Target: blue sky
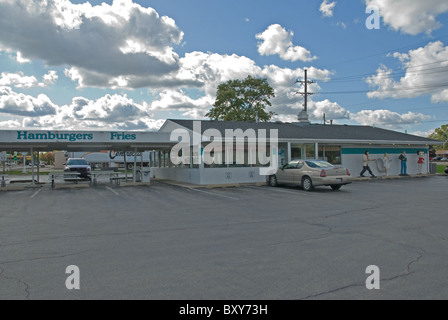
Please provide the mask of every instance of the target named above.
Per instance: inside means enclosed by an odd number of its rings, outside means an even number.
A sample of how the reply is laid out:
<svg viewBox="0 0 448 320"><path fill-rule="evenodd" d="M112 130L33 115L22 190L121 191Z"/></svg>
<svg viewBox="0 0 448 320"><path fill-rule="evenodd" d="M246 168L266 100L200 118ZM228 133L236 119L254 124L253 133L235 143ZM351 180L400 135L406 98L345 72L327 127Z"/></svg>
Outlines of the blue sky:
<svg viewBox="0 0 448 320"><path fill-rule="evenodd" d="M423 135L448 122L448 3L444 0L356 0L350 1L306 0L227 0L117 0L113 1L57 0L40 1L20 0L0 0L0 128L26 127L64 129L100 129L155 130L168 118L203 119L213 104L218 84L233 79L242 79L249 75L266 78L277 93L271 110L278 114L274 120L295 121L304 101L295 92L301 90L294 82L303 77L303 70L308 69L309 77L314 81L309 111L312 122L322 123L323 114L336 123L371 125ZM366 22L373 12L366 13L366 7L374 8L379 14L379 29L367 29Z"/></svg>

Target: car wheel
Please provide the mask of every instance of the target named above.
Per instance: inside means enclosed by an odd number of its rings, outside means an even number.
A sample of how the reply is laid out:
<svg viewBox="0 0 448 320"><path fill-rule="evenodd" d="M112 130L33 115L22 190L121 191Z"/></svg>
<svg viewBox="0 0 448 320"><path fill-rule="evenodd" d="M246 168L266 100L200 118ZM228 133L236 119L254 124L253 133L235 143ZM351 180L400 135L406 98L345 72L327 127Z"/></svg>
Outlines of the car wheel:
<svg viewBox="0 0 448 320"><path fill-rule="evenodd" d="M273 175L269 177L269 185L273 187L277 187L278 185L278 183L277 179L275 175Z"/></svg>
<svg viewBox="0 0 448 320"><path fill-rule="evenodd" d="M308 191L309 191L313 190L313 186L312 181L310 177L304 177L302 180L302 186L303 190Z"/></svg>
<svg viewBox="0 0 448 320"><path fill-rule="evenodd" d="M337 191L341 189L342 185L331 185L332 190Z"/></svg>

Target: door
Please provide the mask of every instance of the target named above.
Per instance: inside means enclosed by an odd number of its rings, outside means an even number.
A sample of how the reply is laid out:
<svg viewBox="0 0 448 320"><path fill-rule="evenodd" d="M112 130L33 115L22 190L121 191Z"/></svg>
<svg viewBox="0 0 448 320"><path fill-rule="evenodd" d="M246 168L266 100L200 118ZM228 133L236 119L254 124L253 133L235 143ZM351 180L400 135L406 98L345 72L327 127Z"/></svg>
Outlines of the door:
<svg viewBox="0 0 448 320"><path fill-rule="evenodd" d="M297 169L297 161L293 162L291 162L285 165L278 170L276 175L278 183L289 184L293 184L294 182L294 173Z"/></svg>
<svg viewBox="0 0 448 320"><path fill-rule="evenodd" d="M302 181L304 165L304 161L298 161L297 166L293 173L293 180L294 184L299 185L301 185Z"/></svg>

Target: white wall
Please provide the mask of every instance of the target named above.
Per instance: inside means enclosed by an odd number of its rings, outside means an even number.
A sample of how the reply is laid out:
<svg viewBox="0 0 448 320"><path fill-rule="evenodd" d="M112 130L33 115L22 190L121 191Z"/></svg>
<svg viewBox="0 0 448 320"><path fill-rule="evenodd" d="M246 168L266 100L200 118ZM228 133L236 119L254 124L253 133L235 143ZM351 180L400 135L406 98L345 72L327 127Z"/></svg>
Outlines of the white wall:
<svg viewBox="0 0 448 320"><path fill-rule="evenodd" d="M194 184L203 185L228 184L247 183L253 183L266 182L266 177L259 174L259 168L208 168L200 169L178 168L151 168L151 177L190 183Z"/></svg>
<svg viewBox="0 0 448 320"><path fill-rule="evenodd" d="M199 169L181 168L157 168L151 167L151 177L163 179L183 182L195 184L200 184L200 180Z"/></svg>
<svg viewBox="0 0 448 320"><path fill-rule="evenodd" d="M404 148L374 148L367 146L364 148L355 147L359 152L358 154L354 154L355 152L354 148L343 148L342 155L342 165L348 169L354 177L358 177L362 169L362 156L366 150L369 150L371 158L380 160L370 162L370 167L373 173L378 176L382 176L386 174L382 171L382 159L385 152L387 152L390 160L388 175L399 175L401 170L401 162L398 158L403 150L407 151L407 174L418 174L418 167L417 163L418 159L417 150L425 150L425 161L422 169L422 173L429 173L429 157L427 149L410 147L403 149ZM368 177L368 172L364 174Z"/></svg>
<svg viewBox="0 0 448 320"><path fill-rule="evenodd" d="M248 183L253 183L266 182L266 177L260 175L260 167L252 168L247 167L243 168L205 168L201 175L201 185L218 184L225 184Z"/></svg>

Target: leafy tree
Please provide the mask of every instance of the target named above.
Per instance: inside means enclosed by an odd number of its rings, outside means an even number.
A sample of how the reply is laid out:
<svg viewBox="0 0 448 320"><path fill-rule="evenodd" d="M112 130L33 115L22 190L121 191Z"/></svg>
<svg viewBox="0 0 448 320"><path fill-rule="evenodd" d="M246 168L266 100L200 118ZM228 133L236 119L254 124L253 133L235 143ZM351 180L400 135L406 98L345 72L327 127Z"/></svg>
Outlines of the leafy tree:
<svg viewBox="0 0 448 320"><path fill-rule="evenodd" d="M54 164L55 160L55 156L53 152L48 152L46 153L41 153L40 156L40 160L50 165Z"/></svg>
<svg viewBox="0 0 448 320"><path fill-rule="evenodd" d="M444 145L437 146L436 149L448 149L448 124L444 125L443 125L439 128L435 129L434 133L433 133L428 137L430 138L441 141L445 142Z"/></svg>
<svg viewBox="0 0 448 320"><path fill-rule="evenodd" d="M274 89L268 84L267 79L259 79L249 76L243 80L230 80L218 86L216 100L211 110L205 115L213 120L236 121L256 121L257 117L259 121L266 122L270 120L275 113L271 111L267 112L265 108L272 105L269 99L275 97Z"/></svg>

